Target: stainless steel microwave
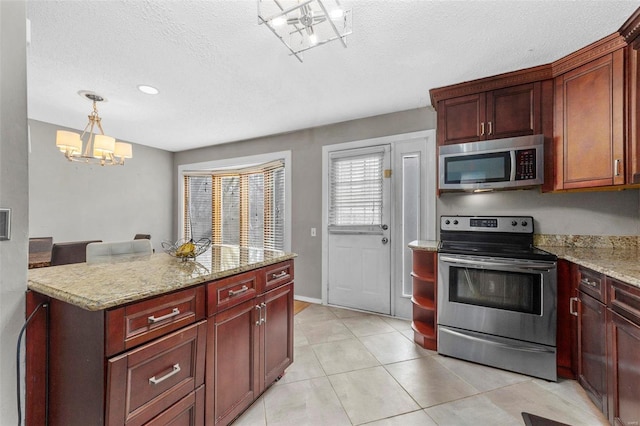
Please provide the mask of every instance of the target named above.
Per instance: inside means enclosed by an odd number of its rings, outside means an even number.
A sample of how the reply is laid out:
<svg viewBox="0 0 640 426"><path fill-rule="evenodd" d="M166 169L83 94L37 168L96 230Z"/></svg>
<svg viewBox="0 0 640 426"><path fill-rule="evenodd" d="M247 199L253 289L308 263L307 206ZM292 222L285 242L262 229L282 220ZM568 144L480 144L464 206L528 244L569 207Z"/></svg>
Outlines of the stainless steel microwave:
<svg viewBox="0 0 640 426"><path fill-rule="evenodd" d="M439 190L478 190L503 189L534 186L542 184L544 180L544 135L533 135L519 137L441 146L439 150Z"/></svg>

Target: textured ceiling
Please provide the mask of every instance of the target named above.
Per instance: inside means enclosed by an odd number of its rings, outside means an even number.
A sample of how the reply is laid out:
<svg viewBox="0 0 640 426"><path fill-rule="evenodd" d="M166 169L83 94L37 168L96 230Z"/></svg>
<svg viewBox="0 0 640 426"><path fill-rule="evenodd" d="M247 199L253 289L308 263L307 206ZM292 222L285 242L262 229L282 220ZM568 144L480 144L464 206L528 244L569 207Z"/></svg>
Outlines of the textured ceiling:
<svg viewBox="0 0 640 426"><path fill-rule="evenodd" d="M28 51L28 102L30 118L82 130L92 104L76 93L81 90L95 91L109 100L98 107L106 133L119 139L173 151L246 139L430 105L429 89L551 62L617 30L640 4L636 1L498 1L346 0L341 3L353 11L353 34L348 38L346 50L338 41L305 52L303 64L296 60L267 28L258 24L256 0L162 1L27 1L27 11L31 24L31 41ZM143 94L136 89L139 84L153 85L161 91L156 97Z"/></svg>

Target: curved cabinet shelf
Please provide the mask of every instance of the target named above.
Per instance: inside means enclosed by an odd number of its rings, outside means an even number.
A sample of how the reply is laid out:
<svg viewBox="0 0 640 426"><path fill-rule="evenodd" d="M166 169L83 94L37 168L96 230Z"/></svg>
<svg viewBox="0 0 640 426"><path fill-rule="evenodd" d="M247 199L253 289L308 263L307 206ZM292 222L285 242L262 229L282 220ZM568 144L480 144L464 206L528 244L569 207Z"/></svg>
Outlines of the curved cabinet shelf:
<svg viewBox="0 0 640 426"><path fill-rule="evenodd" d="M427 349L433 350L437 350L437 334L436 330L437 318L437 276L436 272L437 258L437 253L433 251L429 251L414 249L413 254L412 279L413 277L413 294L412 298L413 308L413 317L412 328L414 331L414 341L421 346Z"/></svg>

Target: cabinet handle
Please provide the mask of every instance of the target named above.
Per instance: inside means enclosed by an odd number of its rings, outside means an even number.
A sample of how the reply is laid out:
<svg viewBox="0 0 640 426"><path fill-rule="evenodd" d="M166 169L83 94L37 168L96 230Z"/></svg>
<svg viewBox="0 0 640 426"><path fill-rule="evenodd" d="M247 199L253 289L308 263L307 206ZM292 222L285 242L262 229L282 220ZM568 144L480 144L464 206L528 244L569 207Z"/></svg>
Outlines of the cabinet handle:
<svg viewBox="0 0 640 426"><path fill-rule="evenodd" d="M149 378L149 383L155 385L156 385L162 382L175 375L181 371L180 365L178 364L174 364L171 371L165 375L157 379L156 378L155 376Z"/></svg>
<svg viewBox="0 0 640 426"><path fill-rule="evenodd" d="M240 294L242 294L248 291L249 289L247 285L243 285L243 287L238 290L234 291L235 290L229 290L228 295L228 297L231 297L236 296Z"/></svg>
<svg viewBox="0 0 640 426"><path fill-rule="evenodd" d="M256 322L255 324L256 326L260 326L262 322L262 307L259 305L255 305L255 309L259 310L259 318Z"/></svg>
<svg viewBox="0 0 640 426"><path fill-rule="evenodd" d="M180 314L180 310L177 308L173 308L172 312L170 313L156 318L156 317L152 315L152 316L148 317L148 323L153 324L176 316Z"/></svg>
<svg viewBox="0 0 640 426"><path fill-rule="evenodd" d="M287 272L285 271L281 271L280 273L276 274L272 274L271 278L272 280L281 278L286 276L287 274Z"/></svg>
<svg viewBox="0 0 640 426"><path fill-rule="evenodd" d="M620 160L618 159L617 158L614 162L614 175L616 176L620 176Z"/></svg>
<svg viewBox="0 0 640 426"><path fill-rule="evenodd" d="M569 299L570 303L570 314L574 316L578 316L577 310L574 309L574 301L577 305L578 299L577 297L572 297Z"/></svg>
<svg viewBox="0 0 640 426"><path fill-rule="evenodd" d="M583 284L587 285L591 287L597 287L597 283L593 281L589 281L588 278L582 278L580 282Z"/></svg>
<svg viewBox="0 0 640 426"><path fill-rule="evenodd" d="M484 135L485 135L485 123L483 122L481 122L481 136Z"/></svg>
<svg viewBox="0 0 640 426"><path fill-rule="evenodd" d="M492 122L490 122L492 121L488 122L488 135L491 135L493 133L492 130Z"/></svg>
<svg viewBox="0 0 640 426"><path fill-rule="evenodd" d="M260 306L262 307L260 308L264 308L264 315L262 319L261 320L262 323L266 323L267 321L267 312L266 305L263 301ZM262 314L262 309L261 312Z"/></svg>

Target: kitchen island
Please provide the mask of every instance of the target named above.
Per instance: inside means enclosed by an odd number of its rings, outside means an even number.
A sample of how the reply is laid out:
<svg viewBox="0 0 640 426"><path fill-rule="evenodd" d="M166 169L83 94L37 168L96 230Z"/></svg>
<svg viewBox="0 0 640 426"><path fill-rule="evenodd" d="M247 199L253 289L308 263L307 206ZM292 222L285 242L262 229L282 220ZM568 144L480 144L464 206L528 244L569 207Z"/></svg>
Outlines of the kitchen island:
<svg viewBox="0 0 640 426"><path fill-rule="evenodd" d="M116 259L104 263L68 265L30 270L27 299L27 316L39 308L44 313L36 313L27 330L26 414L28 424L75 425L165 424L172 421L183 421L187 424L227 425L243 411L269 386L282 375L293 359L293 253L241 247L215 246L195 260L183 262L164 253Z"/></svg>

